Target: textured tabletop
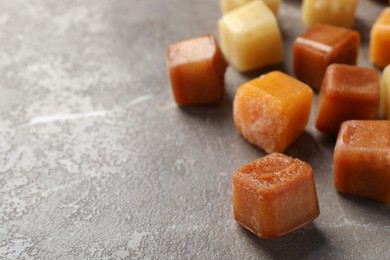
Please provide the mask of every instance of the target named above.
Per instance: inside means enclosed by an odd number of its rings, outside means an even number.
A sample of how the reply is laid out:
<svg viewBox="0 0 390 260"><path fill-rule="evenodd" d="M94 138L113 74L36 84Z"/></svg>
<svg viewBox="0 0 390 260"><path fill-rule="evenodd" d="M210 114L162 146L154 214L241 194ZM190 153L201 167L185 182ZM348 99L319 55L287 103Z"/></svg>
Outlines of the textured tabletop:
<svg viewBox="0 0 390 260"><path fill-rule="evenodd" d="M217 22L220 16L219 0L76 0L62 1L40 0L0 0L0 259L303 259L390 259L390 207L379 203L339 195L334 191L332 158L335 140L321 135L313 127L313 114L306 131L285 153L313 164L321 214L315 221L291 235L276 241L259 239L238 225L232 218L231 179L233 171L242 165L264 155L263 151L249 144L235 130L232 117L232 100L239 84L270 70L277 69L292 73L292 41L305 30L301 20L300 1L284 0L279 16L285 44L285 64L245 74L239 73L230 67L226 74L226 94L221 104L213 107L178 108L173 100L166 68L165 54L167 44L208 33L218 35ZM356 25L362 36L359 65L372 67L366 58L370 28L387 1L360 0Z"/></svg>

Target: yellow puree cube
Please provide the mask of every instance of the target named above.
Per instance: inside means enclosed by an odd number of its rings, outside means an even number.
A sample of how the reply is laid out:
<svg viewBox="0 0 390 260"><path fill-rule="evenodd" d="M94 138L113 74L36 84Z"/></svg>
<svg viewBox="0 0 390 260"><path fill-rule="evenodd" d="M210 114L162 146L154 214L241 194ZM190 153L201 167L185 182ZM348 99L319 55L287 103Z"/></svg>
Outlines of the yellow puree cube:
<svg viewBox="0 0 390 260"><path fill-rule="evenodd" d="M324 23L342 27L351 28L354 26L356 9L358 4L358 0L303 0L302 6L302 10L303 18L304 22L307 27L311 27L319 23Z"/></svg>
<svg viewBox="0 0 390 260"><path fill-rule="evenodd" d="M220 33L222 50L229 63L233 65L240 71L247 71L281 62L283 59L283 49L282 38L276 18L267 6L261 1L254 1L224 15L219 22L219 29Z"/></svg>
<svg viewBox="0 0 390 260"><path fill-rule="evenodd" d="M384 117L386 119L390 119L390 65L388 65L384 70L382 75L381 86L381 113Z"/></svg>
<svg viewBox="0 0 390 260"><path fill-rule="evenodd" d="M221 0L222 12L225 13L229 12L235 9L251 2L254 1L254 0ZM277 16L281 0L255 0L256 1L263 1L271 10L274 14L276 16Z"/></svg>

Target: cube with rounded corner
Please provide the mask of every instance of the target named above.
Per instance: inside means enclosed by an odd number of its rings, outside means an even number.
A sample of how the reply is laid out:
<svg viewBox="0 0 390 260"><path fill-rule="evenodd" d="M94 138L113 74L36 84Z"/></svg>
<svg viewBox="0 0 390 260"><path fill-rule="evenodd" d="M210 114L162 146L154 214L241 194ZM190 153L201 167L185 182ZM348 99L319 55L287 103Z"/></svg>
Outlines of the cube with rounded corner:
<svg viewBox="0 0 390 260"><path fill-rule="evenodd" d="M330 25L322 24L318 24L300 36L296 38L293 48L294 64L294 72L298 79L308 84L318 91L322 82L323 76L328 66L333 63L338 63L354 65L356 64L358 56L360 40L360 34L356 31Z"/></svg>
<svg viewBox="0 0 390 260"><path fill-rule="evenodd" d="M278 11L281 3L281 0L221 0L222 13L224 14L240 7L253 1L263 1L271 10L274 14L276 16L278 15Z"/></svg>
<svg viewBox="0 0 390 260"><path fill-rule="evenodd" d="M303 20L307 27L311 27L319 23L322 23L349 28L353 28L355 21L355 15L358 3L358 0L303 0L302 4L302 8Z"/></svg>
<svg viewBox="0 0 390 260"><path fill-rule="evenodd" d="M379 68L383 68L390 64L390 7L387 7L381 14L373 26L371 30L370 39L370 59L373 64Z"/></svg>
<svg viewBox="0 0 390 260"><path fill-rule="evenodd" d="M382 75L381 84L381 115L386 119L390 119L390 65L388 65L383 71Z"/></svg>
<svg viewBox="0 0 390 260"><path fill-rule="evenodd" d="M344 122L341 127L336 143L334 155L334 184L337 191L341 193L357 196L379 201L386 203L390 203L390 121L373 121L357 121L353 120Z"/></svg>
<svg viewBox="0 0 390 260"><path fill-rule="evenodd" d="M341 124L345 121L354 119L365 120L373 120L378 118L380 102L380 76L378 71L372 69L340 64L332 64L327 68L317 103L317 116L315 124L316 128L323 133L337 135Z"/></svg>
<svg viewBox="0 0 390 260"><path fill-rule="evenodd" d="M263 149L268 153L284 151L304 130L307 124L309 118L313 96L313 92L311 88L305 84L279 71L274 71L243 84L238 89L234 99L233 110L235 125L239 133L251 143Z"/></svg>
<svg viewBox="0 0 390 260"><path fill-rule="evenodd" d="M212 34L203 36L183 41L170 45L167 51L167 62L171 84L175 100L179 106L194 105L211 105L219 103L224 93L224 74L227 67L227 64L215 38Z"/></svg>
<svg viewBox="0 0 390 260"><path fill-rule="evenodd" d="M283 154L274 153L245 165L235 172L233 176L233 205L234 217L237 222L260 237L267 238L277 238L293 231L299 228L317 218L320 214L315 184L311 166L306 163Z"/></svg>
<svg viewBox="0 0 390 260"><path fill-rule="evenodd" d="M254 1L224 15L219 21L219 29L221 40L221 44L222 50L229 63L233 65L238 70L242 72L251 70L279 63L283 61L283 46L281 33L276 18L263 1Z"/></svg>

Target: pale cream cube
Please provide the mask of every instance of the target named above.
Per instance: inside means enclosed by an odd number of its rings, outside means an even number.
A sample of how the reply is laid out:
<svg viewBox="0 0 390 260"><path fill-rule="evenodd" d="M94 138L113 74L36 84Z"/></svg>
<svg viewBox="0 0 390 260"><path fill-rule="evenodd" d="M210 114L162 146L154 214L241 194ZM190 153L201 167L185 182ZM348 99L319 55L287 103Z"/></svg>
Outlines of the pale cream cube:
<svg viewBox="0 0 390 260"><path fill-rule="evenodd" d="M283 46L281 33L276 19L270 9L261 1L253 1L253 2L243 6L224 15L219 21L219 30L220 34L222 51L229 62L238 70L242 72L251 70L262 67L279 63L283 61Z"/></svg>
<svg viewBox="0 0 390 260"><path fill-rule="evenodd" d="M240 7L253 1L263 1L271 10L274 14L276 16L277 16L280 4L281 4L281 0L221 0L222 11L223 13L224 14Z"/></svg>
<svg viewBox="0 0 390 260"><path fill-rule="evenodd" d="M381 83L381 113L384 118L388 120L389 118L390 120L390 65L388 65L383 71Z"/></svg>
<svg viewBox="0 0 390 260"><path fill-rule="evenodd" d="M304 22L307 27L311 27L319 23L324 23L342 27L351 28L354 26L355 20L355 14L358 3L358 0L303 0L302 7L303 18Z"/></svg>

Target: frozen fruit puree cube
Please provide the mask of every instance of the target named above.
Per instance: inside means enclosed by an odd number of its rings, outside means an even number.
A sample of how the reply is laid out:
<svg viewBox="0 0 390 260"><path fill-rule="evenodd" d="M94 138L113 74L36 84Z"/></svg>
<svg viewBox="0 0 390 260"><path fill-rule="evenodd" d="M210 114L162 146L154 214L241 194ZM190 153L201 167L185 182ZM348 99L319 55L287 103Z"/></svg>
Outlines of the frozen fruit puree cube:
<svg viewBox="0 0 390 260"><path fill-rule="evenodd" d="M263 1L271 10L274 14L275 15L277 15L281 1L282 0L221 0L222 12L225 13L229 12L253 1Z"/></svg>
<svg viewBox="0 0 390 260"><path fill-rule="evenodd" d="M319 23L323 23L330 24L337 26L352 28L354 24L355 20L355 14L358 3L358 0L303 0L302 7L303 20L306 26L311 27Z"/></svg>
<svg viewBox="0 0 390 260"><path fill-rule="evenodd" d="M233 208L235 220L248 229L260 237L269 238L276 238L295 230L317 218L320 214L315 184L311 166L304 162L279 153L274 153L245 165L234 173L233 180Z"/></svg>
<svg viewBox="0 0 390 260"><path fill-rule="evenodd" d="M296 39L293 47L294 65L294 72L298 79L308 84L315 89L319 89L321 85L324 73L325 73L327 66L333 63L339 63L355 65L357 60L360 40L359 32L339 27L323 24L318 24Z"/></svg>
<svg viewBox="0 0 390 260"><path fill-rule="evenodd" d="M234 65L239 71L247 71L262 67L279 63L283 60L283 47L282 38L276 18L263 1L254 1L224 15L219 21L219 29L221 40L221 44L222 50L230 64Z"/></svg>
<svg viewBox="0 0 390 260"><path fill-rule="evenodd" d="M381 14L373 26L371 30L370 43L370 59L373 64L380 68L383 68L390 64L390 7L387 7Z"/></svg>
<svg viewBox="0 0 390 260"><path fill-rule="evenodd" d="M219 103L224 93L224 75L227 65L222 53L214 36L210 35L206 35L200 37L187 40L176 43L169 46L167 52L167 61L170 79L174 97L178 105L182 106L189 105L210 105Z"/></svg>
<svg viewBox="0 0 390 260"><path fill-rule="evenodd" d="M265 150L268 153L284 151L305 129L310 113L313 95L313 92L309 86L279 71L274 71L243 84L238 89L234 101L233 107L234 121L237 129L240 134L250 142Z"/></svg>
<svg viewBox="0 0 390 260"><path fill-rule="evenodd" d="M368 198L386 203L390 202L390 121L377 121L371 120L365 121L354 120L344 122L341 127L337 140L334 153L334 182L337 192Z"/></svg>
<svg viewBox="0 0 390 260"><path fill-rule="evenodd" d="M378 118L380 101L380 79L379 74L376 70L348 65L337 64L333 64L328 67L325 75L319 96L317 106L317 117L315 125L319 131L329 134L337 134L339 130L341 123L347 120L357 119L364 120L373 120Z"/></svg>
<svg viewBox="0 0 390 260"><path fill-rule="evenodd" d="M383 71L382 75L381 86L381 113L384 117L386 119L390 119L390 65L388 65Z"/></svg>

